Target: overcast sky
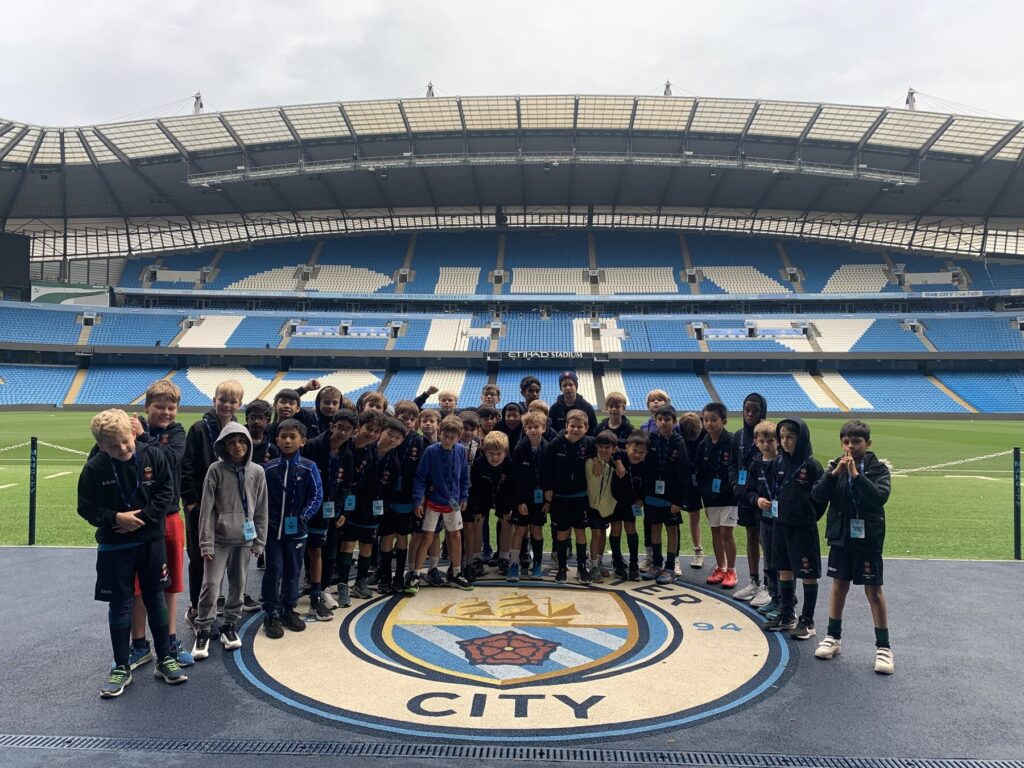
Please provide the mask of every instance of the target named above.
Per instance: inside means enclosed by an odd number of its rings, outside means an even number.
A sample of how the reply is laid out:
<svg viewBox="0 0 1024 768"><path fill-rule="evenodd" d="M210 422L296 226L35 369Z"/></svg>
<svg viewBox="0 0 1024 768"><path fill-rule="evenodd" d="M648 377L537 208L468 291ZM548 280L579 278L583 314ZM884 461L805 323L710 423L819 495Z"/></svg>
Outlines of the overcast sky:
<svg viewBox="0 0 1024 768"><path fill-rule="evenodd" d="M956 110L1024 119L1024 44L1024 3L992 0L867 1L685 2L570 2L563 0L505 2L407 2L179 0L68 0L64 2L5 3L3 22L4 67L0 67L0 117L43 125L80 125L140 116L189 113L188 96L201 89L208 111L327 101L421 96L431 80L438 95L577 93L656 94L671 79L676 94L902 106L908 85L922 92L918 108L955 111L930 96L971 108Z"/></svg>

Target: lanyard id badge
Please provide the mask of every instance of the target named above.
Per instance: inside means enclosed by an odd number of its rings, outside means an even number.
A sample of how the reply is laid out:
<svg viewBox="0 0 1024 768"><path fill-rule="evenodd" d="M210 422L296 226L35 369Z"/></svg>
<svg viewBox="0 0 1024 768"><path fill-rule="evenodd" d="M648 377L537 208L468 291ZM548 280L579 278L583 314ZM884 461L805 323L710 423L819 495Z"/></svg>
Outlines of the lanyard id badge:
<svg viewBox="0 0 1024 768"><path fill-rule="evenodd" d="M533 500L535 504L542 504L544 500L543 492L539 487L534 490Z"/></svg>
<svg viewBox="0 0 1024 768"><path fill-rule="evenodd" d="M374 517L379 517L383 515L384 511L384 507L383 500L379 499L374 499L372 503L372 513Z"/></svg>
<svg viewBox="0 0 1024 768"><path fill-rule="evenodd" d="M633 504L632 507L632 511L635 518L639 518L643 516L644 512L644 506L641 504Z"/></svg>
<svg viewBox="0 0 1024 768"><path fill-rule="evenodd" d="M323 517L329 519L336 517L335 503L332 501L323 502Z"/></svg>
<svg viewBox="0 0 1024 768"><path fill-rule="evenodd" d="M242 530L244 539L248 542L253 541L256 537L256 529L253 521L247 519L243 521Z"/></svg>
<svg viewBox="0 0 1024 768"><path fill-rule="evenodd" d="M356 506L356 497L354 494L350 494L345 497L343 508L345 512L349 512L354 511Z"/></svg>
<svg viewBox="0 0 1024 768"><path fill-rule="evenodd" d="M865 523L864 519L854 518L849 520L850 526L850 537L853 539L865 539L866 536Z"/></svg>
<svg viewBox="0 0 1024 768"><path fill-rule="evenodd" d="M712 492L718 494L721 490L721 479L717 477L713 479L711 487Z"/></svg>
<svg viewBox="0 0 1024 768"><path fill-rule="evenodd" d="M739 471L738 476L738 483L741 485L746 485L747 481L748 471L744 469Z"/></svg>
<svg viewBox="0 0 1024 768"><path fill-rule="evenodd" d="M765 516L774 519L778 518L779 513L778 510L778 500L774 498L771 502L771 505L768 510L765 510Z"/></svg>
<svg viewBox="0 0 1024 768"><path fill-rule="evenodd" d="M666 485L664 480L655 480L655 494L660 495L664 495Z"/></svg>
<svg viewBox="0 0 1024 768"><path fill-rule="evenodd" d="M299 529L298 524L298 518L294 516L289 516L284 519L284 534L293 535L297 534Z"/></svg>
<svg viewBox="0 0 1024 768"><path fill-rule="evenodd" d="M459 499L453 497L449 499L449 505L452 511L455 511L460 509Z"/></svg>

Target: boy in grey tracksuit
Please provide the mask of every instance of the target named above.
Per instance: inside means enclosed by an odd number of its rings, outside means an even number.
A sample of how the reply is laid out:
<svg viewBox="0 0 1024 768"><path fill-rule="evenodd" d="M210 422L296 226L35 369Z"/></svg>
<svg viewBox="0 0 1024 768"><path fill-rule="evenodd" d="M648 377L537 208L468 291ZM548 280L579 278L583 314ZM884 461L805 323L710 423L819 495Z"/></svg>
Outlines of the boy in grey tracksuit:
<svg viewBox="0 0 1024 768"><path fill-rule="evenodd" d="M263 467L252 462L253 442L245 427L230 421L220 432L214 447L219 460L209 467L204 482L199 520L199 542L204 568L196 625L196 641L193 650L194 659L208 658L211 628L216 616L216 607L222 581L227 576L227 591L220 640L226 650L233 650L241 646L235 627L241 616L243 595L250 556L257 556L263 552L266 540L268 513L267 488Z"/></svg>

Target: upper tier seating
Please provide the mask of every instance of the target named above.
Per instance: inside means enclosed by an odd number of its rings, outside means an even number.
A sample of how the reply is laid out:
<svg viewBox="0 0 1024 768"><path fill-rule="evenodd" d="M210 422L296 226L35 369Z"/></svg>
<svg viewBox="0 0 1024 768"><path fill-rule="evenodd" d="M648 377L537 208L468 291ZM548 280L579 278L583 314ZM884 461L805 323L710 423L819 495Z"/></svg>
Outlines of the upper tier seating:
<svg viewBox="0 0 1024 768"><path fill-rule="evenodd" d="M880 278L885 273L886 265L881 255L865 253L828 243L785 241L784 247L791 264L804 275L803 286L806 293L900 292L900 287Z"/></svg>
<svg viewBox="0 0 1024 768"><path fill-rule="evenodd" d="M0 405L45 405L58 406L62 405L74 378L77 369L71 366L27 365L12 365L0 364Z"/></svg>
<svg viewBox="0 0 1024 768"><path fill-rule="evenodd" d="M458 295L493 294L493 285L487 282L489 274L495 269L498 247L498 235L494 233L472 232L454 234L425 232L418 235L412 264L413 278L405 287L406 294Z"/></svg>
<svg viewBox="0 0 1024 768"><path fill-rule="evenodd" d="M315 244L312 240L294 243L278 243L254 247L247 250L225 252L220 260L215 277L205 288L211 290L258 291L297 291L299 267L307 264L312 255Z"/></svg>
<svg viewBox="0 0 1024 768"><path fill-rule="evenodd" d="M33 344L75 345L82 329L76 319L80 311L52 310L15 306L2 306L0 310L0 340L10 343Z"/></svg>
<svg viewBox="0 0 1024 768"><path fill-rule="evenodd" d="M550 319L544 320L535 315L530 315L523 313L510 313L505 320L506 332L499 341L499 351L562 351L571 350L573 337L572 326L572 317L568 315L552 315Z"/></svg>
<svg viewBox="0 0 1024 768"><path fill-rule="evenodd" d="M980 349L1005 352L1014 351L1024 351L1024 336L1006 317L996 318L979 318L964 317L946 319L930 318L922 321L926 336L940 351L976 351Z"/></svg>
<svg viewBox="0 0 1024 768"><path fill-rule="evenodd" d="M132 312L100 312L99 320L92 329L88 344L95 346L137 346L141 347L168 346L181 330L183 316L178 314L153 314L140 310Z"/></svg>
<svg viewBox="0 0 1024 768"><path fill-rule="evenodd" d="M625 268L634 269L638 266L667 268L676 272L684 269L684 263L677 235L671 232L633 232L601 231L594 234L597 262L598 268Z"/></svg>

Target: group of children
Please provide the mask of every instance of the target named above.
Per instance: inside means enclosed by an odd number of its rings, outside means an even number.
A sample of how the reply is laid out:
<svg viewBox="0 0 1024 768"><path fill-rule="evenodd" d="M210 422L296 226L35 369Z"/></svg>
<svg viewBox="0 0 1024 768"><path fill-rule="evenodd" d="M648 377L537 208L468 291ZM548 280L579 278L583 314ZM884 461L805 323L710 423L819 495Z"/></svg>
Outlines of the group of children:
<svg viewBox="0 0 1024 768"><path fill-rule="evenodd" d="M705 582L727 590L737 587L735 526L745 527L750 582L733 594L766 616L766 631L788 631L795 640L812 638L821 558L817 523L827 510L828 572L833 580L827 635L814 654L829 660L841 650L841 619L850 583L864 584L876 629L876 672L893 672L882 580L885 505L890 489L889 467L870 452L870 430L862 421L848 421L840 432L843 454L824 469L813 456L808 426L796 418L769 423L765 398L754 392L743 401L742 428L730 434L726 406L712 401L700 413L677 414L663 390L648 393L649 420L636 430L625 416L626 396L609 393L602 422L578 391L578 376L569 370L558 379L561 393L550 409L540 398L540 381L527 375L520 384L523 399L501 407L498 387L485 386L479 407L459 411L457 394L429 389L417 398L389 405L379 392L364 393L356 403L314 380L296 390L280 390L272 404L256 399L245 407L245 427L235 420L245 396L239 381L220 382L211 407L187 432L175 421L180 394L171 381L159 380L145 394L145 419L114 409L99 413L90 424L97 447L79 478L79 514L97 528L97 599L107 602L114 664L100 695L115 698L132 682L132 670L154 658L144 634L147 615L157 662L154 674L170 684L188 680L181 668L208 657L212 637L228 651L242 646L236 629L245 611L264 611L263 630L271 640L306 628L296 609L305 571L311 616L328 622L336 609L378 593L414 595L425 585L470 588L491 564L509 581L544 578L544 529L550 525L555 582L566 583L573 546L577 582L586 585L610 577L668 584L676 581L684 510L693 544L692 568L703 568L700 511L707 512L716 564ZM191 652L184 648L175 633L176 595L184 591L184 548L188 554L189 605L184 619L196 632ZM252 557L264 569L259 603L245 591ZM315 409L302 409L301 397L317 389ZM440 572L442 529L449 563L447 574ZM803 584L800 616L796 615L796 578ZM611 570L602 563L606 545L611 549ZM644 563L638 550L641 529L646 549ZM440 408L422 407L436 393Z"/></svg>

